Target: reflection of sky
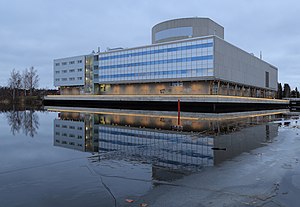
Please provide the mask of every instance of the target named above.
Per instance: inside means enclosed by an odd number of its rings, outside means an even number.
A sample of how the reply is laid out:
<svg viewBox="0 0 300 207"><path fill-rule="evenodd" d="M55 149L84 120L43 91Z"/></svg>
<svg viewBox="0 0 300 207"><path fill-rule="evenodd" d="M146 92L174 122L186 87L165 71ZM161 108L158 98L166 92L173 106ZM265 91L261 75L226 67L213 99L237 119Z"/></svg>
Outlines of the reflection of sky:
<svg viewBox="0 0 300 207"><path fill-rule="evenodd" d="M3 168L2 169L10 170L13 169L19 169L19 168L48 163L59 161L71 158L75 156L80 157L84 157L79 152L69 151L53 147L53 121L54 117L57 117L57 113L38 113L40 124L38 131L38 135L32 138L21 133L17 134L14 136L11 134L10 127L7 123L5 114L0 114L0 129L1 133L0 148L0 162Z"/></svg>

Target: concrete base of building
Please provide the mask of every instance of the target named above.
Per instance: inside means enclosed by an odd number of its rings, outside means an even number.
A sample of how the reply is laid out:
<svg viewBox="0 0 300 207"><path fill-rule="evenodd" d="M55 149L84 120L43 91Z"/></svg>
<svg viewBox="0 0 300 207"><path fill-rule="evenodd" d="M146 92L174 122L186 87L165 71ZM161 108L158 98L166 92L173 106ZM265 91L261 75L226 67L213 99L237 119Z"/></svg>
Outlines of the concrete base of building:
<svg viewBox="0 0 300 207"><path fill-rule="evenodd" d="M284 109L289 107L289 100L283 100L258 98L231 96L209 95L149 95L145 96L137 95L126 95L121 96L113 95L107 95L103 96L99 95L78 95L74 96L68 95L61 95L57 96L46 96L43 103L47 106L89 107L104 108L121 109L144 110L169 111L178 111L178 99L180 103L180 110L184 112L198 112L221 113L232 112L261 110Z"/></svg>
<svg viewBox="0 0 300 207"><path fill-rule="evenodd" d="M265 98L275 98L276 91L268 89L238 84L221 80L192 80L183 82L174 80L165 80L165 82L135 83L125 84L94 84L93 95L176 95L180 94L199 95L213 95L236 96L248 97ZM84 95L85 91L82 86L70 86L68 87L60 87L60 95Z"/></svg>
<svg viewBox="0 0 300 207"><path fill-rule="evenodd" d="M220 80L204 80L202 81L171 82L151 83L143 83L121 84L102 84L98 87L95 83L95 89L99 87L99 90L95 90L95 94L102 95L170 95L183 94L196 95L200 94L205 95L215 95L238 96L248 97L269 98L275 98L275 91L243 85L234 83L227 82Z"/></svg>

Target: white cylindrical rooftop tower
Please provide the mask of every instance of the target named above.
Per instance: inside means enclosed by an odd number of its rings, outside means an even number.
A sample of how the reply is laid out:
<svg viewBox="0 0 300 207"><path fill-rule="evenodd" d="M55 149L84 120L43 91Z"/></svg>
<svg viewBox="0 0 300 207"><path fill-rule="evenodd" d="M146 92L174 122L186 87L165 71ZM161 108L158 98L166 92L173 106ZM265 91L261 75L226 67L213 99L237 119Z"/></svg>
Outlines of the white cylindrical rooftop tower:
<svg viewBox="0 0 300 207"><path fill-rule="evenodd" d="M171 41L189 38L194 37L199 37L204 36L215 35L223 39L224 39L224 28L220 25L208 18L203 18L195 17L193 18L183 18L170 20L159 23L155 25L152 29L152 44Z"/></svg>

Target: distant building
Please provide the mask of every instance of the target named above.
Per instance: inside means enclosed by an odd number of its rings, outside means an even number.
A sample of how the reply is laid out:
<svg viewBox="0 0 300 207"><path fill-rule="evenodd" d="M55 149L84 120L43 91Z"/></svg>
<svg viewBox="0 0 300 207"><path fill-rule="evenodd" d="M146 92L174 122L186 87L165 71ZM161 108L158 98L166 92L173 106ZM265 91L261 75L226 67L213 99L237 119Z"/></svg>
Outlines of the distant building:
<svg viewBox="0 0 300 207"><path fill-rule="evenodd" d="M54 85L59 88L62 95L92 94L99 95L121 95L174 94L178 95L183 94L227 95L253 97L275 98L278 79L278 69L272 65L251 54L240 49L224 40L224 28L208 18L185 18L166 21L155 25L152 29L152 45L124 49L120 48L74 57L58 59L54 60Z"/></svg>

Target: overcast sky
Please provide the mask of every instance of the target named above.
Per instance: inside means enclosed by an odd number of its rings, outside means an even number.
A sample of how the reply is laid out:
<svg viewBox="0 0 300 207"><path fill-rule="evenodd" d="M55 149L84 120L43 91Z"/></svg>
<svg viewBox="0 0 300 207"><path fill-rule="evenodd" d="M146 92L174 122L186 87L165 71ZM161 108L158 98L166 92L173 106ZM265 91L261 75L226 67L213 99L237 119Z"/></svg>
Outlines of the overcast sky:
<svg viewBox="0 0 300 207"><path fill-rule="evenodd" d="M53 88L53 59L86 54L100 47L103 52L108 47L130 47L146 45L151 43L151 27L160 22L174 18L191 17L208 17L225 27L225 40L248 52L259 56L259 51L263 51L263 59L279 68L279 82L289 82L292 87L300 87L300 2L296 0L191 0L25 0L0 0L0 85L6 85L10 72L14 68L21 71L26 68L33 66L37 69L40 77L40 86L46 88Z"/></svg>

